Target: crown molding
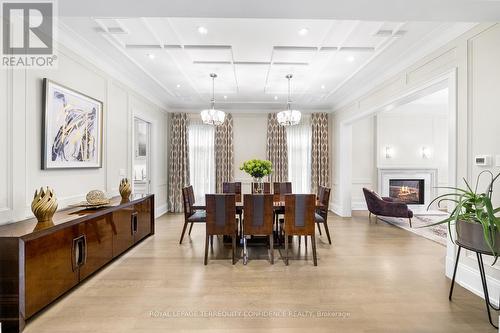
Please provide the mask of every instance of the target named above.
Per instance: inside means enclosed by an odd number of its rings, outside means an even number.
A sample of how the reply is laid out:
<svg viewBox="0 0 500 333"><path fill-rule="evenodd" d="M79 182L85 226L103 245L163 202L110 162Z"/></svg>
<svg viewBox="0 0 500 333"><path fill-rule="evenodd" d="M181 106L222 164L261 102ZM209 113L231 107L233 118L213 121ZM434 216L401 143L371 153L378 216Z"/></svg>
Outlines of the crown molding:
<svg viewBox="0 0 500 333"><path fill-rule="evenodd" d="M156 96L147 91L144 87L146 85L141 85L137 78L133 78L116 69L116 64L109 60L105 59L105 55L92 44L59 20L58 21L58 27L57 42L64 47L80 56L103 72L111 77L112 79L117 81L159 108L166 113L170 109L170 105Z"/></svg>
<svg viewBox="0 0 500 333"><path fill-rule="evenodd" d="M413 44L407 51L408 57L400 57L401 61L394 63L389 70L382 68L367 75L355 77L345 83L339 90L338 96L332 98L331 102L333 113L347 106L392 78L420 60L431 54L460 36L478 25L477 23L450 23L444 23L439 27L420 39L419 42ZM363 86L355 85L353 80L369 82ZM433 38L429 36L438 36Z"/></svg>

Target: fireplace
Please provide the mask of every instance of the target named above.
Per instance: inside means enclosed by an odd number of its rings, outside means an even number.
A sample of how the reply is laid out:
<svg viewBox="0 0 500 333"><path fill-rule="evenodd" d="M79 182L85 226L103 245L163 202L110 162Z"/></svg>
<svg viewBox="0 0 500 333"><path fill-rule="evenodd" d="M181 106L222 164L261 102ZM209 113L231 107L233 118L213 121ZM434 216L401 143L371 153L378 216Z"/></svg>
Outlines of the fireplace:
<svg viewBox="0 0 500 333"><path fill-rule="evenodd" d="M403 200L412 198L412 200L406 200L407 203L414 212L418 211L422 212L426 210L427 205L437 196L438 176L437 169L427 168L423 168L419 169L415 168L378 168L378 177L379 195L386 197L390 197L394 196L400 200ZM418 196L414 195L403 195L411 190L410 188L418 188ZM402 188L402 198L399 197L399 191L401 186L409 187L407 188ZM408 203L408 201L413 202L421 202L419 203Z"/></svg>
<svg viewBox="0 0 500 333"><path fill-rule="evenodd" d="M425 204L425 179L389 179L389 197L393 198L410 205L421 205Z"/></svg>

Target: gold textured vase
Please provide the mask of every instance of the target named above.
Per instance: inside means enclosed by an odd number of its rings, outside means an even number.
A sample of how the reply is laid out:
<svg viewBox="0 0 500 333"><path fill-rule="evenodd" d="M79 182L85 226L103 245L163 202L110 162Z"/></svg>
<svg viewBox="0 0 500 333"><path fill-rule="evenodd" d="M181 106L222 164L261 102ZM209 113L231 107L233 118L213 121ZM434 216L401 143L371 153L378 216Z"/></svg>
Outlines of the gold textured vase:
<svg viewBox="0 0 500 333"><path fill-rule="evenodd" d="M52 223L53 216L57 209L58 205L57 199L52 189L48 187L44 188L42 186L39 191L36 189L33 200L31 205L31 209L38 221L38 223Z"/></svg>
<svg viewBox="0 0 500 333"><path fill-rule="evenodd" d="M122 198L122 201L128 201L132 191L130 182L129 181L127 178L123 178L120 182L119 191Z"/></svg>

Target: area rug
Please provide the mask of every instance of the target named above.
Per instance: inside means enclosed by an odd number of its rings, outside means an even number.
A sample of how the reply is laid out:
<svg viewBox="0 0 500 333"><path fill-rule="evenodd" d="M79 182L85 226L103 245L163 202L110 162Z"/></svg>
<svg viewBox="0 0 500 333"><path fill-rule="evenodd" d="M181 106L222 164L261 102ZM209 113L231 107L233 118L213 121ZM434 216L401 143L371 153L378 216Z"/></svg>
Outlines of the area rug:
<svg viewBox="0 0 500 333"><path fill-rule="evenodd" d="M411 232L420 236L431 240L445 246L447 245L447 238L448 228L446 223L434 226L428 227L423 227L444 220L447 216L445 215L420 215L412 217L412 229L409 225L408 219L404 218L385 217L379 216L379 219L385 222L389 223L393 225Z"/></svg>

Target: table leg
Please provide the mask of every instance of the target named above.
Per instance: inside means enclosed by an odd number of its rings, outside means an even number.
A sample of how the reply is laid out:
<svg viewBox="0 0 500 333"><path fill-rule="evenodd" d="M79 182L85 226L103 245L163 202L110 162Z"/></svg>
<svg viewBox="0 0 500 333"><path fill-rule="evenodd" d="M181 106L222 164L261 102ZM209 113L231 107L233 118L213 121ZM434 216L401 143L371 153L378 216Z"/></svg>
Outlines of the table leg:
<svg viewBox="0 0 500 333"><path fill-rule="evenodd" d="M243 265L246 265L248 262L247 243L247 239L245 236L245 229L242 222L241 227L241 238L243 245Z"/></svg>

